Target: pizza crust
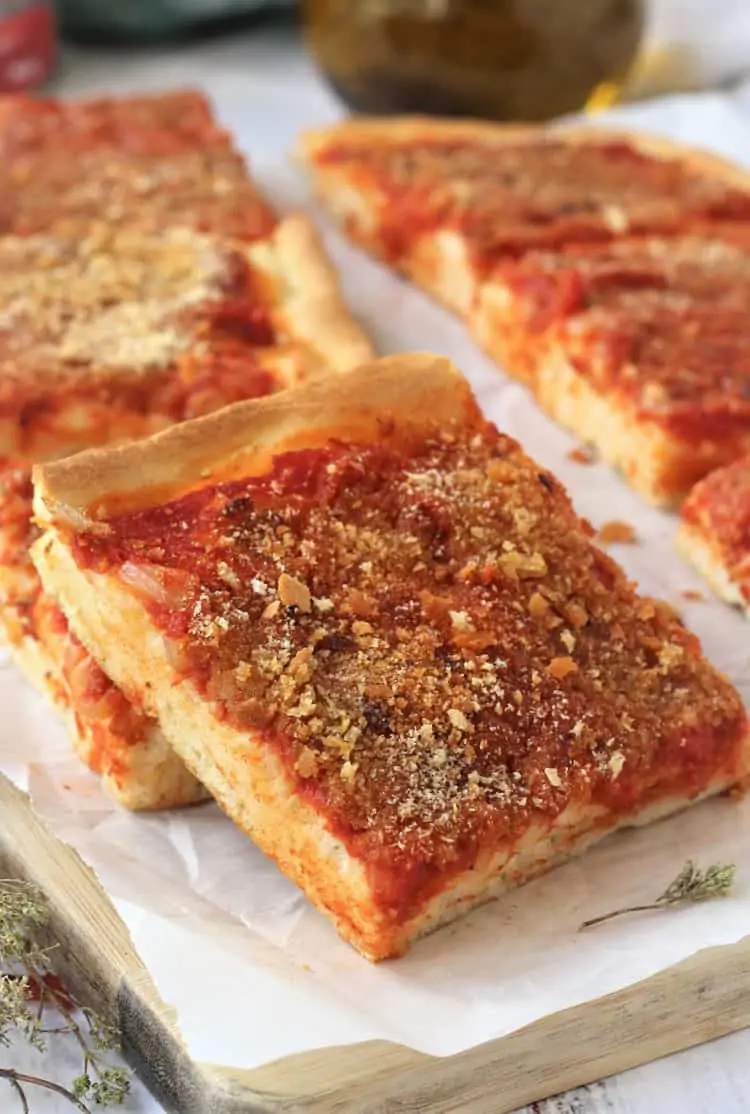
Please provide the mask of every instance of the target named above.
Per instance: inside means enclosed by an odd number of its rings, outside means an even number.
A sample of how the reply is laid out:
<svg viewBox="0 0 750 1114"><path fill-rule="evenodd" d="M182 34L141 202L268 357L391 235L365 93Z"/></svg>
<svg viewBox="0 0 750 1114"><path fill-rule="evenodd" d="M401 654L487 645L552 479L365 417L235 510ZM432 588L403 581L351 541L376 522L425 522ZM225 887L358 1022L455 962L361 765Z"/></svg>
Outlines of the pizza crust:
<svg viewBox="0 0 750 1114"><path fill-rule="evenodd" d="M33 556L47 590L59 600L73 628L107 673L127 691L137 691L193 774L204 783L235 822L332 918L340 934L373 961L402 954L415 939L577 853L616 828L646 822L688 805L697 796L721 792L747 775L749 746L719 755L698 790L683 796L647 777L640 802L614 809L591 802L529 826L522 838L479 851L468 867L453 873L404 917L383 904L364 866L328 828L322 815L296 787L278 755L255 730L235 730L175 667L164 636L151 620L145 606L113 572L97 573L78 566L70 548L70 534L107 531L103 515L156 505L177 494L222 479L257 474L267 467L271 455L296 447L314 447L337 435L349 441L400 443L428 420L458 432L479 428L482 420L465 381L442 359L422 354L389 358L328 385L312 384L300 391L244 404L167 432L143 444L89 452L36 470L36 515L47 531L34 547Z"/></svg>
<svg viewBox="0 0 750 1114"><path fill-rule="evenodd" d="M341 430L349 441L378 440L383 421L412 431L426 414L449 430L480 415L467 384L444 357L415 353L384 358L338 378L312 382L302 389L240 403L194 421L175 426L143 442L92 450L34 469L36 519L42 526L65 519L75 528L97 530L97 519L115 507L122 513L172 498L209 479L214 482L261 473L273 454L304 444L322 444Z"/></svg>
<svg viewBox="0 0 750 1114"><path fill-rule="evenodd" d="M374 354L370 341L348 311L343 302L338 276L326 255L318 233L311 221L302 214L294 214L281 220L267 241L256 241L245 249L249 263L273 283L276 307L273 311L274 320L291 340L310 350L322 362L318 372L347 370L373 358Z"/></svg>
<svg viewBox="0 0 750 1114"><path fill-rule="evenodd" d="M750 617L750 599L743 594L731 570L723 559L718 549L696 524L682 521L675 538L676 547L685 559L692 564L723 601L733 606L742 607Z"/></svg>

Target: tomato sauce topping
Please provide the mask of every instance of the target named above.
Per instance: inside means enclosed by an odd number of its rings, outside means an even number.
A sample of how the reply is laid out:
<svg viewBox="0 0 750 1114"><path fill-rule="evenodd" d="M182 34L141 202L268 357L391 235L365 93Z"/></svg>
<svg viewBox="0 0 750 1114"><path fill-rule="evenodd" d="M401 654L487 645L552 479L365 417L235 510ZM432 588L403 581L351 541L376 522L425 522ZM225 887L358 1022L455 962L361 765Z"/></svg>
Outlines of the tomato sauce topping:
<svg viewBox="0 0 750 1114"><path fill-rule="evenodd" d="M719 177L693 170L684 160L654 157L623 140L567 141L553 138L515 144L473 140L415 141L399 144L374 142L368 146L334 142L315 157L319 165L343 167L356 184L373 193L379 207L381 246L395 261L409 252L419 235L452 227L464 232L478 268L491 267L499 258L518 255L532 248L556 247L567 243L608 240L627 233L682 231L696 223L718 220L744 222L750 217L750 193L727 185Z"/></svg>
<svg viewBox="0 0 750 1114"><path fill-rule="evenodd" d="M363 447L341 443L279 455L264 476L203 488L165 505L109 518L106 533L78 535L72 545L79 565L115 574L140 598L168 640L172 664L237 729L258 735L278 754L298 792L322 813L327 824L367 866L384 906L402 909L472 860L478 848L515 840L534 822L551 823L566 806L594 801L617 813L669 790L691 797L724 765L731 769L744 732L745 714L733 688L701 659L697 643L666 606L638 597L618 567L590 542L591 530L577 519L560 484L522 454L515 443L488 426L463 441L435 432L407 451L383 444Z"/></svg>
<svg viewBox="0 0 750 1114"><path fill-rule="evenodd" d="M528 345L548 344L562 349L570 363L600 392L624 398L639 415L668 428L673 435L687 439L720 437L735 428L747 428L750 421L750 344L745 323L750 311L750 236L737 231L723 239L704 237L626 239L615 243L550 253L531 253L521 261L497 268L495 279L513 295L507 310L510 328L531 333Z"/></svg>

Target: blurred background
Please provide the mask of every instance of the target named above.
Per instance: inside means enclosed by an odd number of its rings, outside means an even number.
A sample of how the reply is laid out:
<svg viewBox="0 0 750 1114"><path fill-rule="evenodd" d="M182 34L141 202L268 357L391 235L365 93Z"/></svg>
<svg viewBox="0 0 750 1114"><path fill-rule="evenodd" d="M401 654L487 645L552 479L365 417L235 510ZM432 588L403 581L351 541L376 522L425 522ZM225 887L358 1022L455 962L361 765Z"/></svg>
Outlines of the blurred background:
<svg viewBox="0 0 750 1114"><path fill-rule="evenodd" d="M367 112L420 112L484 116L497 119L542 120L585 107L594 111L617 102L665 92L731 84L750 72L750 3L746 0L299 0L82 0L0 0L0 90L13 91L42 88L53 80L66 59L65 43L136 51L251 35L273 23L304 45L322 75L349 109Z"/></svg>

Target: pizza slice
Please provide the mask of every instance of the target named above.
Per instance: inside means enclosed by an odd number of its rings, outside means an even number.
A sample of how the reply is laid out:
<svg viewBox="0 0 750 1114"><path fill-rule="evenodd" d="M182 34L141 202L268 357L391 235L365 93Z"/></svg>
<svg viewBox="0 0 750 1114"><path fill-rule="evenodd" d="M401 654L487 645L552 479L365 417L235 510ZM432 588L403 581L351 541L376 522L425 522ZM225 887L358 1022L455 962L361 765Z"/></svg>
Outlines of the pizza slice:
<svg viewBox="0 0 750 1114"><path fill-rule="evenodd" d="M743 607L750 615L750 456L745 456L732 464L709 475L692 490L682 509L682 518L677 537L678 548L706 579L724 601Z"/></svg>
<svg viewBox="0 0 750 1114"><path fill-rule="evenodd" d="M131 445L89 452L35 470L36 514L44 533L33 551L46 588L59 600L72 628L106 672L157 716L170 743L238 825L332 918L340 934L372 960L403 953L417 937L562 860L620 826L643 823L738 783L747 773L750 754L746 714L735 690L703 659L698 642L664 604L638 596L619 567L595 546L560 484L481 417L467 384L444 359L415 355L390 358L325 383L242 404Z"/></svg>
<svg viewBox="0 0 750 1114"><path fill-rule="evenodd" d="M750 237L744 227L717 225L712 236L630 238L555 252L530 252L518 261L499 265L485 284L470 314L471 330L486 349L513 375L527 383L544 409L624 472L630 483L654 504L671 505L680 501L703 475L750 450L750 342L745 325L750 311Z"/></svg>
<svg viewBox="0 0 750 1114"><path fill-rule="evenodd" d="M67 630L63 615L42 591L27 551L32 538L30 465L94 445L142 435L234 402L291 386L307 377L336 372L371 356L371 347L344 307L335 276L313 228L304 217L277 218L260 195L201 96L180 94L118 100L75 102L0 100L0 141L8 190L0 195L0 212L19 215L0 242L0 447L5 495L0 511L0 625L22 669L50 695L71 726L75 747L121 803L138 809L187 802L204 793L164 741L159 728L110 683ZM104 166L111 179L86 176L89 155Z"/></svg>
<svg viewBox="0 0 750 1114"><path fill-rule="evenodd" d="M747 174L711 155L660 138L588 128L542 128L419 118L350 120L303 135L301 153L321 199L355 240L399 269L455 311L468 313L485 279L499 261L537 249L559 248L569 243L611 240L626 234L678 234L717 220L745 223L750 215L750 179Z"/></svg>

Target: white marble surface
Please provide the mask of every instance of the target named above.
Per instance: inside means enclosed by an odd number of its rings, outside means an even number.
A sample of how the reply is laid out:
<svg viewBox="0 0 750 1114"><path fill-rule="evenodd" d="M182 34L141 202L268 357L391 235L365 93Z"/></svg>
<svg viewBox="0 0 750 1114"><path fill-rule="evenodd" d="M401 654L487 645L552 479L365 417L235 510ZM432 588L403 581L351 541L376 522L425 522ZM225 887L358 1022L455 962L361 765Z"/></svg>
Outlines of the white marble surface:
<svg viewBox="0 0 750 1114"><path fill-rule="evenodd" d="M289 146L295 128L333 116L336 107L289 31L268 29L249 37L242 36L184 48L147 51L74 51L67 54L54 85L67 96L102 91L120 92L192 84L201 85L216 96L231 92L235 104L251 106L261 122L257 146L258 157L270 156ZM525 1114L745 1114L750 1108L750 1030L536 1105ZM0 1050L0 1065L44 1074L63 1082L73 1078L79 1069L72 1046L56 1039L55 1048L42 1056L17 1045ZM123 1109L128 1114L159 1114L159 1107L136 1081L130 1099ZM70 1108L55 1096L34 1095L34 1114L62 1114ZM0 1112L13 1113L13 1097L0 1089ZM737 102L750 114L750 92L738 93ZM261 110L267 102L268 116Z"/></svg>

